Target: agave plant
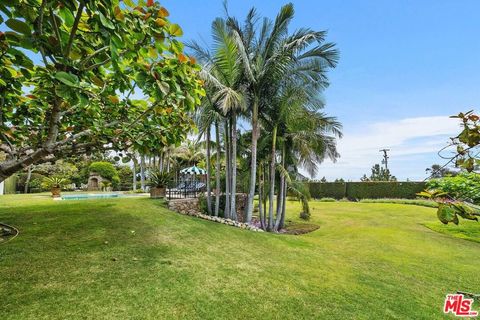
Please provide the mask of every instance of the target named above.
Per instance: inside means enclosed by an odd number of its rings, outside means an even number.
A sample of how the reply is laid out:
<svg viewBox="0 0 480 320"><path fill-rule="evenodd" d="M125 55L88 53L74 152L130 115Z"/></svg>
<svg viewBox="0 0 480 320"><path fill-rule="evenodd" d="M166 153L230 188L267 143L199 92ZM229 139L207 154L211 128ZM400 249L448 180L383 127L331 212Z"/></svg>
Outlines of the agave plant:
<svg viewBox="0 0 480 320"><path fill-rule="evenodd" d="M171 178L169 173L160 171L154 171L150 173L150 180L149 184L151 187L162 188L166 187Z"/></svg>
<svg viewBox="0 0 480 320"><path fill-rule="evenodd" d="M46 177L45 179L44 177L43 185L48 188L61 188L65 186L68 182L68 180L64 178L54 177Z"/></svg>

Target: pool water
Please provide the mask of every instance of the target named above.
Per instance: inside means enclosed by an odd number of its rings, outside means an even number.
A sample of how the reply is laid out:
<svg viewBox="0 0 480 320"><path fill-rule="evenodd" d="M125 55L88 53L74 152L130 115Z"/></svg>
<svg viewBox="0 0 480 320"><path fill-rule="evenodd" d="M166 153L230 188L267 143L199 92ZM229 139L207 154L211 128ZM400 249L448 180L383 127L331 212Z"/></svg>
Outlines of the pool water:
<svg viewBox="0 0 480 320"><path fill-rule="evenodd" d="M60 198L63 200L74 200L93 199L114 198L117 198L121 196L122 195L116 194L79 194L77 195L65 195Z"/></svg>

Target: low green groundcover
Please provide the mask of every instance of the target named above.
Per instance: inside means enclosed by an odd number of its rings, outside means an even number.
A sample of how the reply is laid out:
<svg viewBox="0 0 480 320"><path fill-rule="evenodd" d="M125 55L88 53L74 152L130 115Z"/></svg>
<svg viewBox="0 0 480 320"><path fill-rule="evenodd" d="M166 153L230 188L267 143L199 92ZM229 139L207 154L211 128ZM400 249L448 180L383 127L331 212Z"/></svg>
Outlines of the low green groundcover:
<svg viewBox="0 0 480 320"><path fill-rule="evenodd" d="M410 205L375 203L311 202L312 216L309 224L320 225L320 229L301 235L281 235L252 232L174 213L166 209L162 201L143 198L70 201L54 201L47 197L11 195L0 199L0 221L18 227L20 234L14 239L0 245L0 303L2 319L313 319L439 319L444 317L442 309L446 293L460 291L480 293L480 243L451 236L455 226L444 226L437 220L435 209ZM290 200L287 205L287 219L299 224L300 203ZM476 222L469 222L468 228L480 228ZM472 232L470 236L479 240L480 234ZM431 224L441 232L432 231ZM461 221L460 227L468 226Z"/></svg>

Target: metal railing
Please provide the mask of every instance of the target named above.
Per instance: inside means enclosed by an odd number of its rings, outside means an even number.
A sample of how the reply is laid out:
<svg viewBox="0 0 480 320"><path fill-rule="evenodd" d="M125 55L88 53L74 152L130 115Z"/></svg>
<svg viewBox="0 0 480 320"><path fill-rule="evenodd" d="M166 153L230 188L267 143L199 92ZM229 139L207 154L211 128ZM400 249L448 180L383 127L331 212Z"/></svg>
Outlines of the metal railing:
<svg viewBox="0 0 480 320"><path fill-rule="evenodd" d="M192 180L187 180L185 181L172 181L167 185L166 195L168 199L176 199L193 198L197 198L200 194L205 192L206 186L204 182Z"/></svg>

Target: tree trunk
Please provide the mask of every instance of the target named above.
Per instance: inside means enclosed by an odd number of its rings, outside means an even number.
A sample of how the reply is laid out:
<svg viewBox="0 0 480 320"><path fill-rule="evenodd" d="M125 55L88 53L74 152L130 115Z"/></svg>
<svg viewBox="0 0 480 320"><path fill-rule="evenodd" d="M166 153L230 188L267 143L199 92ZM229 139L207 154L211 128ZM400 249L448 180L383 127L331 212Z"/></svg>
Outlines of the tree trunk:
<svg viewBox="0 0 480 320"><path fill-rule="evenodd" d="M32 165L29 165L27 169L27 177L25 183L24 189L24 193L27 194L29 190L29 186L31 178L32 172Z"/></svg>
<svg viewBox="0 0 480 320"><path fill-rule="evenodd" d="M270 181L269 204L269 212L268 231L272 231L274 226L273 223L273 205L274 201L275 181L275 168L276 160L275 158L276 144L277 126L275 125L273 129L272 136L271 162L270 163Z"/></svg>
<svg viewBox="0 0 480 320"><path fill-rule="evenodd" d="M164 152L162 151L159 156L159 169L162 173L164 170Z"/></svg>
<svg viewBox="0 0 480 320"><path fill-rule="evenodd" d="M236 156L237 154L237 141L236 118L236 113L234 112L232 113L231 126L231 172L231 201L230 206L231 212L230 216L235 220L237 220L236 205L236 188L237 166L236 162L237 158Z"/></svg>
<svg viewBox="0 0 480 320"><path fill-rule="evenodd" d="M286 209L286 205L287 189L287 182L285 179L284 183L284 187L283 185L284 191L282 203L281 219L280 222L279 229L282 229L284 226Z"/></svg>
<svg viewBox="0 0 480 320"><path fill-rule="evenodd" d="M145 191L146 187L145 186L145 156L143 155L141 155L140 171L141 187L142 191Z"/></svg>
<svg viewBox="0 0 480 320"><path fill-rule="evenodd" d="M265 230L266 226L265 225L264 213L263 208L263 178L262 169L260 166L258 174L258 189L259 197L258 202L259 216L260 224L261 228Z"/></svg>
<svg viewBox="0 0 480 320"><path fill-rule="evenodd" d="M17 172L28 166L33 164L37 164L49 161L50 160L46 158L52 153L44 148L40 148L32 153L19 159L6 160L0 163L0 182L5 180Z"/></svg>
<svg viewBox="0 0 480 320"><path fill-rule="evenodd" d="M285 182L285 178L283 174L280 176L279 191L277 202L276 218L274 231L278 231L281 223L282 217L282 211L285 192L284 188ZM281 164L284 169L285 167L285 156L286 152L285 148L285 144L283 144L282 149L282 157Z"/></svg>
<svg viewBox="0 0 480 320"><path fill-rule="evenodd" d="M226 178L225 199L225 203L224 218L230 218L230 151L229 130L228 121L226 118L225 123L225 145L226 153L225 151L226 165Z"/></svg>
<svg viewBox="0 0 480 320"><path fill-rule="evenodd" d="M216 185L215 206L215 216L218 216L219 210L220 201L221 187L220 175L221 165L220 160L221 162L221 156L220 135L220 130L219 126L218 121L215 121L215 129L217 150L216 159L216 174L215 172L216 180Z"/></svg>
<svg viewBox="0 0 480 320"><path fill-rule="evenodd" d="M170 152L171 151L167 150L167 160L166 158L167 164L167 172L170 173L170 164L171 163L170 159L171 161L170 156Z"/></svg>
<svg viewBox="0 0 480 320"><path fill-rule="evenodd" d="M211 186L210 182L211 174L210 153L210 125L207 129L206 136L206 156L207 176L206 186L207 190L207 211L210 216L212 214L211 193Z"/></svg>
<svg viewBox="0 0 480 320"><path fill-rule="evenodd" d="M264 215L264 219L263 223L266 230L267 223L266 219L267 211L267 200L265 188L265 181L267 181L268 177L268 171L267 173L268 167L267 163L264 163L262 173L263 171L262 185L263 183L262 189L263 187L263 201Z"/></svg>
<svg viewBox="0 0 480 320"><path fill-rule="evenodd" d="M138 167L138 163L135 153L132 157L133 167L133 177L132 181L133 185L133 191L135 191L137 190L137 186L136 171Z"/></svg>
<svg viewBox="0 0 480 320"><path fill-rule="evenodd" d="M257 143L259 134L258 125L258 102L256 98L253 103L252 120L251 154L250 179L249 192L247 201L246 212L246 222L250 223L252 217L253 209L253 205L255 193L255 188L257 165Z"/></svg>

